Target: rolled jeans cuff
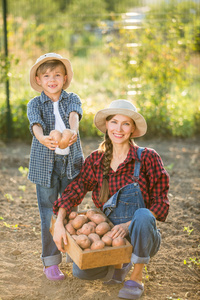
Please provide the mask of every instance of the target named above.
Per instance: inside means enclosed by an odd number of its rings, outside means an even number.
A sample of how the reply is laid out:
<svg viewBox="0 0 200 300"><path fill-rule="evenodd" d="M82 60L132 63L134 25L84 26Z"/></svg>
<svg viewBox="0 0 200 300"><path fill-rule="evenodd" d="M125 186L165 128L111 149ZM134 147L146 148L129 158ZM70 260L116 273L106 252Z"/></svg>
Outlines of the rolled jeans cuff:
<svg viewBox="0 0 200 300"><path fill-rule="evenodd" d="M54 265L59 265L62 261L62 255L61 253L56 255L44 257L41 256L41 259L44 266L47 267Z"/></svg>
<svg viewBox="0 0 200 300"><path fill-rule="evenodd" d="M150 259L150 256L146 257L139 257L137 256L133 253L132 252L131 261L133 264L148 264Z"/></svg>
<svg viewBox="0 0 200 300"><path fill-rule="evenodd" d="M106 276L102 278L99 279L102 281L107 281L111 280L114 274L115 269L114 266L108 266L108 271Z"/></svg>

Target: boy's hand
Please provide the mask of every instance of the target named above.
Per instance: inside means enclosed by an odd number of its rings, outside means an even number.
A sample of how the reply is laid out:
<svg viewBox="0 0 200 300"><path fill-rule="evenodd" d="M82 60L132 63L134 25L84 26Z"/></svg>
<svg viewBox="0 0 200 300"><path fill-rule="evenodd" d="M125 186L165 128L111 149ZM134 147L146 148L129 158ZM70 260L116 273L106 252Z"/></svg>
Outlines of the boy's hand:
<svg viewBox="0 0 200 300"><path fill-rule="evenodd" d="M77 132L75 130L71 130L73 133L72 137L70 138L68 146L70 146L77 141Z"/></svg>
<svg viewBox="0 0 200 300"><path fill-rule="evenodd" d="M51 136L47 136L43 134L43 129L40 124L34 124L32 130L33 128L33 132L35 136L41 144L42 144L51 150L55 150L58 146L58 142L54 140L53 139Z"/></svg>
<svg viewBox="0 0 200 300"><path fill-rule="evenodd" d="M39 141L39 142L51 150L55 150L58 146L58 142L53 139L52 137L48 136L42 136Z"/></svg>

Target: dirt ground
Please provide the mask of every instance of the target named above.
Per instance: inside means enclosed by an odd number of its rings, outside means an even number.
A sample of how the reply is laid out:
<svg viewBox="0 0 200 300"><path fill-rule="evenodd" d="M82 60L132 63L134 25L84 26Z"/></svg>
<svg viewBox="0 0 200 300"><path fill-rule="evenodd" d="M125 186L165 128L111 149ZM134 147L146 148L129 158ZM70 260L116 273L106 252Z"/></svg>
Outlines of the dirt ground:
<svg viewBox="0 0 200 300"><path fill-rule="evenodd" d="M109 300L118 299L118 291L124 285L105 286L99 281L83 281L73 277L72 272L72 264L66 264L64 254L61 268L66 276L66 280L59 282L48 281L42 272L43 268L40 258L41 249L40 226L40 221L36 198L35 185L28 181L26 177L26 170L29 160L30 146L21 142L6 144L0 142L0 247L0 300L59 300L63 299L72 300ZM137 140L138 145L154 148L161 156L171 178L169 198L171 205L166 223L157 222L162 234L162 242L161 249L145 268L144 275L145 292L141 300L162 300L169 299L173 300L200 299L200 239L200 224L199 220L200 198L200 146L199 139L177 140ZM81 140L85 157L93 150L97 148L99 140ZM81 210L93 207L90 194L88 194L81 205Z"/></svg>

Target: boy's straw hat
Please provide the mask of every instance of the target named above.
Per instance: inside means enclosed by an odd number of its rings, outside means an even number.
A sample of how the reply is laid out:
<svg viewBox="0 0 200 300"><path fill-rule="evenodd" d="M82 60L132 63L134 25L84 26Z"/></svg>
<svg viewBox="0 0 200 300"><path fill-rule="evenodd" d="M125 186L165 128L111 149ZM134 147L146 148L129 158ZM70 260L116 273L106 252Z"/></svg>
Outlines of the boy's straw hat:
<svg viewBox="0 0 200 300"><path fill-rule="evenodd" d="M69 60L65 58L64 59L61 55L54 53L48 53L39 57L36 62L32 67L30 71L30 84L33 89L39 92L42 92L43 90L41 86L39 85L38 84L36 80L36 72L39 66L45 62L51 60L57 60L61 61L64 65L66 69L67 73L67 78L66 82L63 87L63 89L66 89L70 84L73 76L73 72L71 64Z"/></svg>
<svg viewBox="0 0 200 300"><path fill-rule="evenodd" d="M143 116L137 112L137 110L135 106L130 102L126 100L123 100L119 99L111 102L109 107L105 109L103 109L97 112L94 118L94 123L97 128L102 132L105 134L106 132L106 118L111 115L117 115L115 114L124 115L130 117L135 123L136 127L132 135L131 134L131 138L143 136L146 133L147 129L147 125L145 120Z"/></svg>

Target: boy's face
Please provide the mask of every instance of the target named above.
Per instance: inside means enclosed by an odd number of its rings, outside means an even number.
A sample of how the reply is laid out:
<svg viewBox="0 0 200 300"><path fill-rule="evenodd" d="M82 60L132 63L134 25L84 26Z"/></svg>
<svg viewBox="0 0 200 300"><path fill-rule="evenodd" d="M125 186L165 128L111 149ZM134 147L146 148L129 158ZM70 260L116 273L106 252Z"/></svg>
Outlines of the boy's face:
<svg viewBox="0 0 200 300"><path fill-rule="evenodd" d="M58 66L53 69L54 70L48 69L43 74L41 73L36 76L37 83L42 87L44 92L50 99L55 100L55 99L58 100L63 87L67 79L67 75L65 73L64 67L63 69L62 66Z"/></svg>

